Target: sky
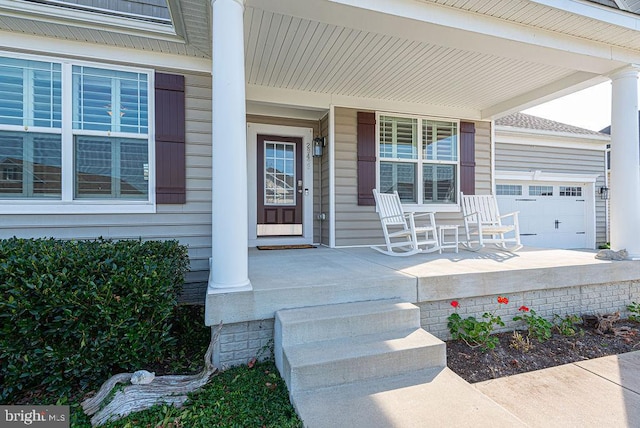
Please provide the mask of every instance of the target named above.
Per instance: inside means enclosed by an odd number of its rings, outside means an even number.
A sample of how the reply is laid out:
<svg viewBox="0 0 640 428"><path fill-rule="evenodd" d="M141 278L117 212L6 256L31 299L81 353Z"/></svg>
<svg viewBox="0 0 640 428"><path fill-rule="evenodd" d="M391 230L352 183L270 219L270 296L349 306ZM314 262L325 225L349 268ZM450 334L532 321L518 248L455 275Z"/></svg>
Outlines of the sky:
<svg viewBox="0 0 640 428"><path fill-rule="evenodd" d="M523 113L529 114L595 131L599 131L610 124L611 110L611 82L605 82L603 83L538 106L523 111Z"/></svg>

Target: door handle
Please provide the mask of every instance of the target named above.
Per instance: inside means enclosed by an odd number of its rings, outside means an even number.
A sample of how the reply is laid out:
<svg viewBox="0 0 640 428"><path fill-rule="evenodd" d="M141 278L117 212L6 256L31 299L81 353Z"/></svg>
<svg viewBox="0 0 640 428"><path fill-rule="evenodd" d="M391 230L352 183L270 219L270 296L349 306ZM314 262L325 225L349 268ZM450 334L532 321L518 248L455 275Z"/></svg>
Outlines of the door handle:
<svg viewBox="0 0 640 428"><path fill-rule="evenodd" d="M555 220L555 229L559 229L559 224L562 223L558 220Z"/></svg>

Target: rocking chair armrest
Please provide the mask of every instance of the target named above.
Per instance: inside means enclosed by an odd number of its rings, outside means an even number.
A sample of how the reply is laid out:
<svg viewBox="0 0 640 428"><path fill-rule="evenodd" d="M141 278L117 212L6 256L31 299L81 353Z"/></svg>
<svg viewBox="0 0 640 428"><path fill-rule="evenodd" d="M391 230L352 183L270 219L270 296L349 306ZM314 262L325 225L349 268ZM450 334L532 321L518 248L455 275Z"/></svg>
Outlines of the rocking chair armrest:
<svg viewBox="0 0 640 428"><path fill-rule="evenodd" d="M430 212L421 212L419 213L413 212L414 218L416 218L428 216L434 215L436 213Z"/></svg>
<svg viewBox="0 0 640 428"><path fill-rule="evenodd" d="M398 218L401 216L398 214L392 214L394 215L384 216L380 216L380 220L384 220L392 218Z"/></svg>
<svg viewBox="0 0 640 428"><path fill-rule="evenodd" d="M502 215L500 215L499 218L504 218L512 216L514 217L518 215L519 213L519 211L515 211Z"/></svg>

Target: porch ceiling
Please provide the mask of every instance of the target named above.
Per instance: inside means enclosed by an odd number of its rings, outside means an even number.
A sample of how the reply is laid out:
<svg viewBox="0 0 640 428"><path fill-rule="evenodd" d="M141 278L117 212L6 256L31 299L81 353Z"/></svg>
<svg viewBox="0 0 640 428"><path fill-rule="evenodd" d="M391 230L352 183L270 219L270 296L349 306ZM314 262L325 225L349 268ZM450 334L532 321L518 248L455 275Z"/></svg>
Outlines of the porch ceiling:
<svg viewBox="0 0 640 428"><path fill-rule="evenodd" d="M306 105L370 105L374 108L421 110L472 118L493 118L534 105L606 80L606 74L624 66L630 57L640 61L640 31L603 22L530 0L457 0L379 1L373 10L356 0L312 1L305 8L296 0L275 0L267 3L256 0L248 0L245 15L245 42L247 91L248 99L264 103ZM633 15L632 21L636 24L640 21Z"/></svg>
<svg viewBox="0 0 640 428"><path fill-rule="evenodd" d="M451 47L374 32L285 15L250 7L245 12L246 79L249 85L331 95L334 99L338 96L431 105L480 111L514 97L574 76L577 70L566 67Z"/></svg>

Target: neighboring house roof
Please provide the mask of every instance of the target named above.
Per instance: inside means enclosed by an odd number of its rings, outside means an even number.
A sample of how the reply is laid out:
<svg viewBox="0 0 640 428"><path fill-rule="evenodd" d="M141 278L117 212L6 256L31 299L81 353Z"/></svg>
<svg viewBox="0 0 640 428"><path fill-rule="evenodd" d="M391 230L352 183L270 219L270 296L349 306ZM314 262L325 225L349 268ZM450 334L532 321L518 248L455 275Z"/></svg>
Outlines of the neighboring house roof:
<svg viewBox="0 0 640 428"><path fill-rule="evenodd" d="M515 128L562 133L589 136L602 136L601 132L594 131L562 123L539 117L522 113L515 113L495 120L495 125Z"/></svg>

